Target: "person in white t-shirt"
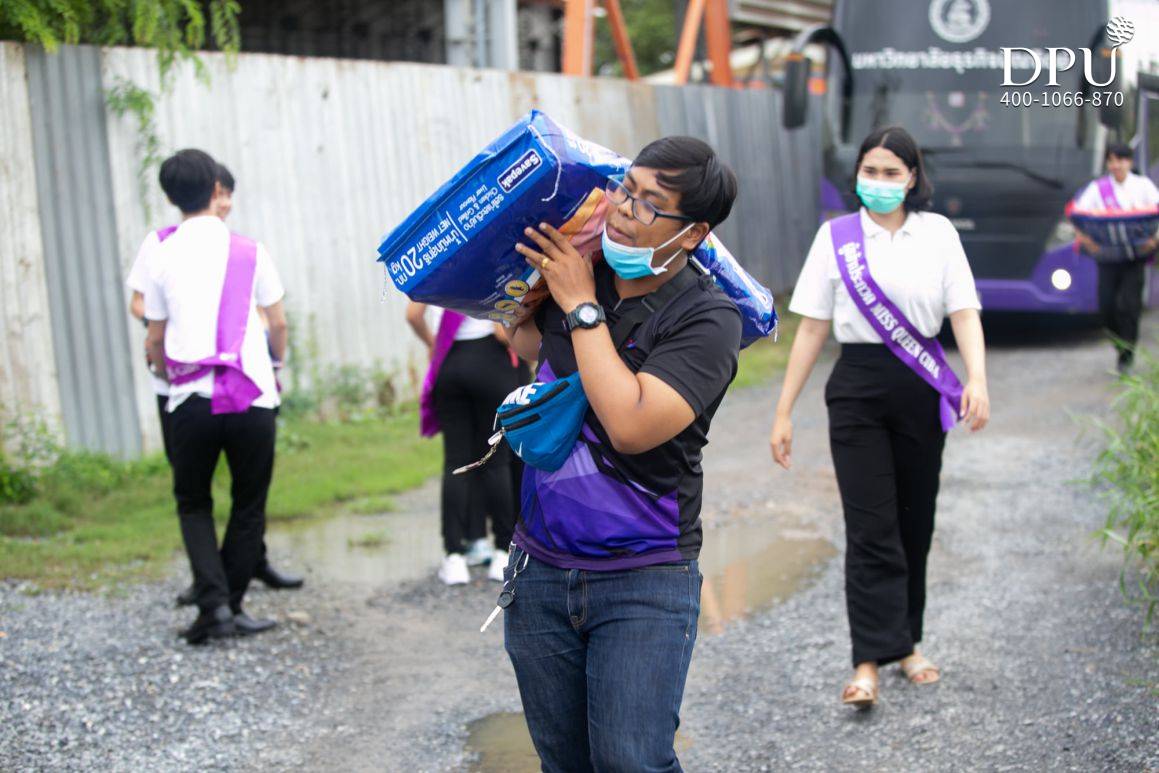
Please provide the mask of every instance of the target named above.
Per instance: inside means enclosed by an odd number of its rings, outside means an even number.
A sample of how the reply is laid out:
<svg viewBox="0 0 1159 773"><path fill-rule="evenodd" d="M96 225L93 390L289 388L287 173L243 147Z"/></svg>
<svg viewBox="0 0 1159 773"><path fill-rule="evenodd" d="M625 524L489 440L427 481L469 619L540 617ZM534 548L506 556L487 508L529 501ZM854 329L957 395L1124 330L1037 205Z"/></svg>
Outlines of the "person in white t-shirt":
<svg viewBox="0 0 1159 773"><path fill-rule="evenodd" d="M1138 251L1138 259L1132 261L1098 262L1098 290L1100 311L1118 354L1118 368L1122 373L1131 367L1139 334L1139 323L1142 312L1146 262L1154 257L1159 246L1159 235L1151 237ZM1108 145L1104 162L1108 175L1103 184L1108 182L1112 201L1105 201L1099 178L1093 181L1075 198L1075 209L1088 212L1147 210L1159 206L1159 189L1152 180L1131 171L1134 154L1128 144L1116 143ZM1100 246L1079 230L1077 240L1082 251L1097 258Z"/></svg>
<svg viewBox="0 0 1159 773"><path fill-rule="evenodd" d="M242 610L243 597L260 561L265 525L265 506L273 470L278 396L272 360L283 358L288 331L282 304L284 289L268 253L261 244L231 233L216 213L225 190L218 179L218 164L201 150L182 150L161 164L160 183L170 201L182 211L183 221L154 251L144 295L148 354L154 374L170 382L168 399L174 490L184 543L193 571L199 616L182 635L192 644L212 638L259 633L274 626L272 621L253 619ZM231 474L231 513L219 551L213 517L212 478L223 451ZM268 338L257 314L262 307L269 322Z"/></svg>
<svg viewBox="0 0 1159 773"><path fill-rule="evenodd" d="M897 661L914 684L929 684L939 679L939 669L916 648L922 637L927 553L931 543L947 422L956 414L972 430L980 430L988 421L989 409L980 305L973 277L957 232L944 216L924 211L933 194L916 144L905 129L886 126L864 140L856 163L856 191L864 206L856 214L825 223L819 229L794 290L789 310L803 316L791 351L770 440L774 460L788 470L791 461L792 409L831 329L843 348L826 386L831 451L842 500L846 530L846 596L855 672L841 696L845 704L866 708L878 700L878 666ZM948 315L969 376L957 405L943 406L943 395L883 340L880 329L896 344L910 328L928 340L936 336ZM860 224L861 242L841 241L844 264L839 265L832 238L837 222L842 236ZM848 267L852 256L865 263L860 285ZM885 310L867 275L905 320ZM928 342L922 350L930 363L941 349ZM852 283L859 298L851 297L846 282ZM873 312L872 322L861 309Z"/></svg>
<svg viewBox="0 0 1159 773"><path fill-rule="evenodd" d="M126 280L126 285L131 290L130 314L145 324L144 307L144 294L153 264L153 259L161 242L176 230L176 226L170 226L161 229L150 231L143 240ZM304 578L274 568L268 559L266 546L263 540L261 558L254 577L271 589L296 589L303 586ZM157 400L159 420L166 460L172 465L170 442L170 414L167 410L169 387L167 380L151 375L151 381ZM221 187L220 194L213 199L214 214L224 222L232 209L232 197L236 187L235 178L225 165L217 163L217 180ZM196 602L196 586L192 583L176 597L177 606L193 606ZM146 354L146 368L150 365ZM263 317L263 327L267 326Z"/></svg>

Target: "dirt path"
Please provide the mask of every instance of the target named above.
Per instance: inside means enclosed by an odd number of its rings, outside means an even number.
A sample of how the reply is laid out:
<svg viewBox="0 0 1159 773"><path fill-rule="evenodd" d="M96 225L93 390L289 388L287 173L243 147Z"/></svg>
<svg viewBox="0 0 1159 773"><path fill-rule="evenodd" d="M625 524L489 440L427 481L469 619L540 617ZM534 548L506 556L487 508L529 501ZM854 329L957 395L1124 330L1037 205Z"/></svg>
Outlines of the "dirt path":
<svg viewBox="0 0 1159 773"><path fill-rule="evenodd" d="M957 431L948 445L930 580L927 649L944 667L944 683L921 691L888 672L881 705L868 715L845 711L836 699L849 662L840 559L810 547L822 539L840 548L843 538L820 392L831 363L823 363L802 398L796 421L795 471L773 471L764 448L772 397L767 389L731 394L715 423L706 462L708 542L759 533L765 545L747 560L724 566L706 608L685 700L682 757L688 770L843 769L866 765L874 769L1146 769L1159 765L1159 705L1153 692L1159 682L1155 638L1140 641L1138 612L1123 607L1115 586L1118 556L1098 548L1088 535L1101 524L1103 509L1093 495L1071 481L1086 474L1095 450L1092 439L1080 440L1080 417L1104 414L1112 383L1107 346L1089 334L1061 334L1025 346L997 345L990 358L994 418L990 430L974 437ZM518 769L519 719L495 714L520 709L511 669L504 655L499 627L479 636L477 626L493 602L494 588L481 579L468 589L444 589L429 577L374 591L355 613L346 598L350 658L321 702L330 708L305 751L290 741L283 760L313 769ZM768 597L751 587L759 583L797 585L809 586L781 604L742 619L747 598L760 605ZM435 488L429 487L403 501L403 510L435 507ZM470 723L491 715L478 730L483 748L467 748ZM1154 340L1157 319L1147 327Z"/></svg>
<svg viewBox="0 0 1159 773"><path fill-rule="evenodd" d="M1140 612L1124 606L1117 591L1118 554L1097 547L1090 535L1102 522L1104 509L1088 489L1070 482L1089 474L1096 439L1080 438L1082 417L1107 415L1110 348L1091 334L1064 334L990 351L993 425L979 436L955 432L948 444L931 567L926 649L944 668L943 683L917 689L887 672L880 706L857 715L837 703L849 660L840 553L844 542L820 391L832 361L822 363L799 404L792 474L773 469L765 446L773 399L771 388L732 393L716 419L706 459L706 577L699 639L688 682L678 747L687 770L1159 770L1159 642L1140 636ZM112 597L33 593L12 583L0 585L0 770L534 770L511 668L502 649L501 625L480 636L477 628L494 603L496 588L480 575L471 587L446 589L432 577L439 557L436 487L432 484L400 498L392 514L336 518L269 535L277 561L310 574L306 590L295 593L254 592L249 609L283 622L274 633L193 652L175 639L189 612L172 609L172 594L184 584L180 566L168 583L131 589ZM1146 321L1150 350L1159 352L1159 316Z"/></svg>

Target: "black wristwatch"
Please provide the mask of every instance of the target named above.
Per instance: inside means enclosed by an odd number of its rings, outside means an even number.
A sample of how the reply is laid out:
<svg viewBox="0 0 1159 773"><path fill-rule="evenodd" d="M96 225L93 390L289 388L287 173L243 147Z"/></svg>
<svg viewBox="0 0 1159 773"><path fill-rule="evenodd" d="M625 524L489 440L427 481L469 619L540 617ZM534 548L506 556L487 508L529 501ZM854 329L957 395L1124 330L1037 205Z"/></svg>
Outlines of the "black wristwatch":
<svg viewBox="0 0 1159 773"><path fill-rule="evenodd" d="M606 322L606 317L603 307L595 303L585 302L566 315L565 322L566 329L570 332L576 329L592 329Z"/></svg>

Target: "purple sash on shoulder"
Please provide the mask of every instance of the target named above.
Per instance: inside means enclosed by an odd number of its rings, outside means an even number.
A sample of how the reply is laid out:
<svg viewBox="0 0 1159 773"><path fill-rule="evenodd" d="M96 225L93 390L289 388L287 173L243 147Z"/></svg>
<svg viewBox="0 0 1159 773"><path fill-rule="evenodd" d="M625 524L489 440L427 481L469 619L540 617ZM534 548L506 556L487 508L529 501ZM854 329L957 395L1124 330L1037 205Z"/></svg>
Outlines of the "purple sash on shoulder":
<svg viewBox="0 0 1159 773"><path fill-rule="evenodd" d="M420 399L420 432L423 437L431 437L439 433L440 427L434 408L434 389L439 371L455 341L455 335L467 317L449 309L444 311L437 332L431 361L423 383Z"/></svg>
<svg viewBox="0 0 1159 773"><path fill-rule="evenodd" d="M244 413L263 392L243 369L241 358L242 347L248 323L256 268L256 241L231 233L229 251L217 319L216 354L195 362L182 362L166 357L166 365L171 384L181 384L201 378L212 370L214 377L214 386L211 401L211 413Z"/></svg>
<svg viewBox="0 0 1159 773"><path fill-rule="evenodd" d="M864 235L859 211L830 221L831 236L841 277L856 306L893 354L940 393L940 415L943 431L949 431L957 420L963 389L962 384L947 363L943 349L936 339L925 337L882 291L870 274L865 255Z"/></svg>
<svg viewBox="0 0 1159 773"><path fill-rule="evenodd" d="M1113 189L1110 176L1099 177L1096 181L1096 185L1102 199L1104 208L1109 211L1121 211L1123 208L1118 201Z"/></svg>
<svg viewBox="0 0 1159 773"><path fill-rule="evenodd" d="M171 225L155 231L159 241L163 242L177 230L178 226L176 225Z"/></svg>

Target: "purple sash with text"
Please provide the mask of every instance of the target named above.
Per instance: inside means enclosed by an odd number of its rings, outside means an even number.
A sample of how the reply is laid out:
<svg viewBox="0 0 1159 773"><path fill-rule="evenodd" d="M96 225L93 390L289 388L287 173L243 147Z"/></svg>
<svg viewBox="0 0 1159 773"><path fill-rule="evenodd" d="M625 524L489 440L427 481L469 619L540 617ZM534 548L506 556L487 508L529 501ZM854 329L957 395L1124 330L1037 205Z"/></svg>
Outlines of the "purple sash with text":
<svg viewBox="0 0 1159 773"><path fill-rule="evenodd" d="M864 237L859 211L830 221L831 235L840 275L855 305L894 355L941 394L940 415L943 431L949 431L957 420L963 389L962 384L947 363L943 349L937 340L923 335L882 291L870 274L865 255Z"/></svg>
<svg viewBox="0 0 1159 773"><path fill-rule="evenodd" d="M1096 185L1102 199L1104 208L1108 211L1121 211L1123 208L1118 201L1111 183L1111 178L1107 176L1096 179Z"/></svg>

